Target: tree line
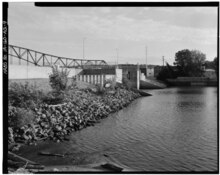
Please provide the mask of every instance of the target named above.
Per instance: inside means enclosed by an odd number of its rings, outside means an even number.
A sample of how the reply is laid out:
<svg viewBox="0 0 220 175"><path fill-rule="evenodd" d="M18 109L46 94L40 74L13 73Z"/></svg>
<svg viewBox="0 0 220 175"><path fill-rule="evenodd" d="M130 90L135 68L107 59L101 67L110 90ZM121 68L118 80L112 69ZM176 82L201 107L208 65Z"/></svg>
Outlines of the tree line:
<svg viewBox="0 0 220 175"><path fill-rule="evenodd" d="M206 55L200 51L199 50L195 50L183 49L185 50L178 51L175 55L175 59L174 66L170 66L168 63L162 68L157 77L158 80L162 80L163 81L169 78L186 77L201 77L204 75L205 69L214 69L216 73L217 77L218 77L218 65L219 65L217 56L212 60L214 61L206 61Z"/></svg>

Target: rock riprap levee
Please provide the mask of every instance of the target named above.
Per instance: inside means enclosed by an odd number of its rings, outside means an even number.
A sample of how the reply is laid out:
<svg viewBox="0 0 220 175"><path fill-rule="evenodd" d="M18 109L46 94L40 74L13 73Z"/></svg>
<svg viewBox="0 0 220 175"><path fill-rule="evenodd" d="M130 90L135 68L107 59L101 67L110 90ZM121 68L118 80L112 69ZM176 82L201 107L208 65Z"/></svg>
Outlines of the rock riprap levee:
<svg viewBox="0 0 220 175"><path fill-rule="evenodd" d="M136 92L122 88L118 88L118 89L102 95L97 95L90 90L84 90L76 89L68 91L65 95L65 102L61 104L53 105L49 105L44 103L35 108L34 113L35 117L34 124L24 125L23 127L15 129L9 127L9 142L19 142L28 143L32 144L38 140L42 140L51 139L58 142L69 139L67 137L71 132L79 130L88 126L92 126L101 119L107 117L111 113L115 112L127 106L134 100L140 96L140 94Z"/></svg>

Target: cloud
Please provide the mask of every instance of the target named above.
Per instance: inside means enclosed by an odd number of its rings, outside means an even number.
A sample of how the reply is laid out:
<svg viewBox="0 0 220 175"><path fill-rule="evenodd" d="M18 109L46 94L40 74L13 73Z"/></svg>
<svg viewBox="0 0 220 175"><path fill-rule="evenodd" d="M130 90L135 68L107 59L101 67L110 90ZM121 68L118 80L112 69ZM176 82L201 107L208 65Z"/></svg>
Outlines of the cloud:
<svg viewBox="0 0 220 175"><path fill-rule="evenodd" d="M211 44L214 42L216 42L217 30L210 28L194 28L187 26L175 25L171 25L167 20L163 21L159 21L147 18L137 19L129 17L122 12L116 16L111 14L111 18L107 17L104 15L100 15L100 13L110 13L115 8L102 8L94 8L90 9L86 8L80 8L83 13L79 13L63 10L59 11L55 14L51 15L41 10L42 14L37 13L29 14L26 23L24 21L18 25L23 19L18 20L17 23L18 27L21 27L24 31L28 30L39 31L45 31L59 34L66 33L70 34L76 32L82 33L84 35L92 35L95 37L102 39L127 40L132 41L145 41L149 42L153 41L164 42L179 42L188 40L192 42L197 43L202 42L206 44ZM173 9L169 8L161 8L162 11L173 11ZM200 11L205 11L200 8L196 9ZM182 13L187 9L182 9ZM124 7L119 10L125 9Z"/></svg>
<svg viewBox="0 0 220 175"><path fill-rule="evenodd" d="M141 41L145 40L149 42L155 40L166 42L172 42L184 40L189 40L196 43L201 41L209 44L215 41L217 34L217 30L213 29L207 29L184 27L180 26L170 25L165 22L160 22L149 19L143 20L136 20L132 18L127 17L123 15L116 16L115 18L106 18L103 16L95 16L93 17L85 14L80 16L74 15L66 15L63 11L62 17L55 20L51 20L51 25L56 31L59 30L64 32L72 29L75 29L84 33L88 33L88 35L94 35L99 38L109 39L113 39L118 40L116 39L126 40Z"/></svg>
<svg viewBox="0 0 220 175"><path fill-rule="evenodd" d="M111 11L111 8L109 7L102 7L104 8L100 8L100 11L105 14L108 13L112 12Z"/></svg>
<svg viewBox="0 0 220 175"><path fill-rule="evenodd" d="M60 8L45 8L30 6L32 4L15 3L17 4L9 5L9 22L10 30L9 37L10 41L21 41L29 43L36 43L35 46L40 43L47 46L54 45L56 47L63 45L64 45L66 49L69 44L77 44L77 41L81 41L82 37L93 38L96 42L94 45L98 46L97 42L102 40L102 45L98 48L104 47L106 41L111 41L112 47L116 47L117 43L131 43L130 47L139 43L154 43L155 50L159 53L161 49L157 51L157 47L160 46L160 48L168 46L174 48L166 48L169 52L173 51L177 44L181 48L189 45L194 47L201 46L213 48L217 42L217 14L215 8L184 8L146 7L122 7L118 8L112 7L82 7ZM137 54L133 50L134 55Z"/></svg>

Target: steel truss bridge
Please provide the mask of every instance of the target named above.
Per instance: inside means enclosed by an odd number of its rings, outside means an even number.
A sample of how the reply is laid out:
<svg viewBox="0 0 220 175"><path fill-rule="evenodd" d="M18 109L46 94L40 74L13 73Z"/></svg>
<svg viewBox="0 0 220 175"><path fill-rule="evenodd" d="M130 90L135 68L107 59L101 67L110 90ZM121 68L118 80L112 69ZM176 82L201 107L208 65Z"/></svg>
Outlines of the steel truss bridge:
<svg viewBox="0 0 220 175"><path fill-rule="evenodd" d="M10 56L9 59L11 61L10 64L13 64L13 60L12 58L14 57L18 59L18 62L20 65L22 60L23 61L27 62L27 64L32 64L36 66L40 66L47 67L54 65L58 65L62 67L69 68L95 68L108 66L108 64L103 60L93 60L79 59L75 59L62 57L56 56L49 54L44 53L30 49L12 45L8 45L8 55Z"/></svg>

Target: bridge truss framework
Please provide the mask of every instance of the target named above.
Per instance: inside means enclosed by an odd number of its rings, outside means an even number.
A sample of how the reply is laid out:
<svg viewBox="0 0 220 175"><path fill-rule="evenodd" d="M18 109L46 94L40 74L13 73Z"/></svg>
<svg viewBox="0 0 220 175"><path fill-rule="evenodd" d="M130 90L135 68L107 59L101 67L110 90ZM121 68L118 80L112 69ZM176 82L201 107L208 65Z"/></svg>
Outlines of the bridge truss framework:
<svg viewBox="0 0 220 175"><path fill-rule="evenodd" d="M21 64L21 60L22 60L28 63L33 64L36 66L41 66L46 67L54 65L58 65L62 67L69 68L91 68L104 67L108 65L104 60L91 60L79 59L75 59L63 57L56 56L49 54L44 53L30 49L12 45L9 45L8 48L8 55L11 57L10 62L11 60L10 64L13 64L13 60L12 58L14 57L19 59L19 64Z"/></svg>

